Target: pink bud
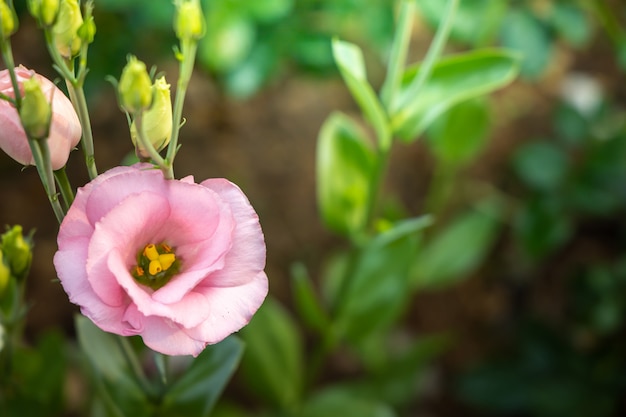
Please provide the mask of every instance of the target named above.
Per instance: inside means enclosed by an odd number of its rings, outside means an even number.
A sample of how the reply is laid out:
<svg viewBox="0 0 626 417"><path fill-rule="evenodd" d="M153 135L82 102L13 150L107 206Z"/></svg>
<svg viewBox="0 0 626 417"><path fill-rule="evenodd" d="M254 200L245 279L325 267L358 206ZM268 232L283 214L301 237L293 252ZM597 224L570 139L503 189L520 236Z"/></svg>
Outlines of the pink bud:
<svg viewBox="0 0 626 417"><path fill-rule="evenodd" d="M15 67L16 75L21 88L23 81L32 77L36 76L46 97L51 101L52 111L52 120L48 142L52 167L55 170L62 168L67 162L70 151L77 145L80 140L82 132L79 120L71 102L51 81L23 66ZM13 105L7 101L0 99L0 148L12 158L23 165L34 165L34 161L26 135L20 122L20 118L17 111ZM5 95L14 98L14 92L8 70L0 70L0 92Z"/></svg>

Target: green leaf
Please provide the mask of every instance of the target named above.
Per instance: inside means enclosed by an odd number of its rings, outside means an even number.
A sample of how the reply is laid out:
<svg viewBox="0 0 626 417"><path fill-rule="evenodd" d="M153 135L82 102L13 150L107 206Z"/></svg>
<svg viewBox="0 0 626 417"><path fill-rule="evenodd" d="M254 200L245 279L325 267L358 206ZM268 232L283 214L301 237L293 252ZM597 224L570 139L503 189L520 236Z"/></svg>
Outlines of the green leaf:
<svg viewBox="0 0 626 417"><path fill-rule="evenodd" d="M267 81L276 68L278 58L275 52L269 44L258 42L251 51L246 58L241 61L238 65L225 75L223 81L225 87L230 95L238 99L244 99L250 97L257 92Z"/></svg>
<svg viewBox="0 0 626 417"><path fill-rule="evenodd" d="M318 139L316 160L317 184L317 198L322 218L328 227L336 232L350 236L361 232L366 225L368 209L371 179L375 168L376 156L366 141L363 133L353 121L342 113L334 112L325 122L320 131Z"/></svg>
<svg viewBox="0 0 626 417"><path fill-rule="evenodd" d="M275 21L288 15L294 5L294 0L265 0L261 1L245 1L243 2L247 8L247 11L257 20L261 22L268 23Z"/></svg>
<svg viewBox="0 0 626 417"><path fill-rule="evenodd" d="M373 239L367 246L357 253L350 274L345 277L342 286L336 318L338 328L352 343L359 344L374 333L387 330L403 311L411 295L409 288L409 271L416 253L418 242L418 232L432 223L429 216L399 222L396 226Z"/></svg>
<svg viewBox="0 0 626 417"><path fill-rule="evenodd" d="M539 77L547 66L551 56L552 50L552 40L545 25L535 16L525 9L510 9L502 25L501 38L503 46L518 51L522 54L521 71L521 75L528 78L535 78Z"/></svg>
<svg viewBox="0 0 626 417"><path fill-rule="evenodd" d="M244 348L243 344L236 336L231 336L217 344L207 347L192 363L179 380L174 383L164 396L162 408L163 414L168 416L193 417L209 416L217 400L239 364Z"/></svg>
<svg viewBox="0 0 626 417"><path fill-rule="evenodd" d="M434 359L442 354L451 344L450 338L445 335L427 335L411 341L410 345L401 350L396 347L389 355L389 360L382 373L369 378L371 395L393 405L398 406L412 404L420 394L421 382L424 378L424 373L433 363Z"/></svg>
<svg viewBox="0 0 626 417"><path fill-rule="evenodd" d="M491 42L495 36L507 7L506 2L499 0L465 0L460 2L454 19L450 37L452 40L473 46L483 46ZM439 28L446 5L445 1L439 0L419 0L417 4L421 12L431 26Z"/></svg>
<svg viewBox="0 0 626 417"><path fill-rule="evenodd" d="M544 257L565 243L571 236L574 230L574 225L571 216L563 205L563 201L556 197L549 194L527 198L524 204L520 206L515 214L513 229L515 233L516 240L530 259L537 261Z"/></svg>
<svg viewBox="0 0 626 417"><path fill-rule="evenodd" d="M530 187L537 190L554 190L562 184L566 177L569 166L569 162L567 156L564 151L554 144L547 141L536 141L525 144L517 149L513 157L513 165L518 176Z"/></svg>
<svg viewBox="0 0 626 417"><path fill-rule="evenodd" d="M61 415L63 411L64 388L67 366L67 360L64 350L64 339L62 335L56 332L48 332L38 340L36 348L31 347L17 346L12 351L11 370L7 380L7 374L2 374L2 384L0 384L0 410L8 416L46 416ZM2 360L3 372L7 371L3 367L7 364Z"/></svg>
<svg viewBox="0 0 626 417"><path fill-rule="evenodd" d="M445 58L439 61L434 67L431 75L425 83L418 96L411 98L409 105L399 110L392 120L393 131L407 142L413 141L440 115L456 104L468 99L484 95L504 86L513 80L518 73L519 65L517 55L510 51L499 49L482 49ZM400 95L406 94L406 90L416 76L419 70L419 65L411 67L405 72Z"/></svg>
<svg viewBox="0 0 626 417"><path fill-rule="evenodd" d="M242 360L241 369L247 383L261 399L283 409L291 409L299 403L302 392L303 378L303 350L301 337L295 323L287 311L275 300L268 298L257 312L251 322L241 331L241 335L246 343L246 352Z"/></svg>
<svg viewBox="0 0 626 417"><path fill-rule="evenodd" d="M238 13L223 9L217 9L207 15L207 31L205 35L200 41L198 47L198 61L210 70L222 73L233 70L245 60L254 46L256 30L252 22L244 16Z"/></svg>
<svg viewBox="0 0 626 417"><path fill-rule="evenodd" d="M327 417L331 416L352 417L394 417L395 414L390 406L371 399L355 397L351 391L335 387L331 387L314 395L305 405L301 413L301 417Z"/></svg>
<svg viewBox="0 0 626 417"><path fill-rule="evenodd" d="M413 340L397 343L397 339L387 335L380 353L382 365L372 371L365 377L348 381L341 383L341 388L349 392L354 398L365 398L391 405L398 409L402 409L418 401L425 387L423 383L435 358L441 355L452 343L452 338L444 334L426 335Z"/></svg>
<svg viewBox="0 0 626 417"><path fill-rule="evenodd" d="M367 80L365 66L361 50L356 45L346 42L337 40L333 40L332 45L333 55L342 76L355 100L359 105L365 117L372 125L376 132L380 147L387 150L391 144L391 138L388 121L386 115L379 100L371 86Z"/></svg>
<svg viewBox="0 0 626 417"><path fill-rule="evenodd" d="M146 395L137 381L133 378L133 374L125 358L124 353L117 339L119 336L104 332L93 324L89 319L78 314L75 319L75 327L78 334L78 339L81 349L86 356L93 369L94 382L106 408L107 414L112 416L131 415L139 417L152 415L152 408L148 402Z"/></svg>
<svg viewBox="0 0 626 417"><path fill-rule="evenodd" d="M590 40L592 32L588 18L584 11L575 5L565 2L555 2L552 7L552 11L550 18L553 27L555 28L559 35L572 45L579 47L584 45Z"/></svg>
<svg viewBox="0 0 626 417"><path fill-rule="evenodd" d="M480 202L475 209L464 213L456 218L423 246L415 261L414 267L413 284L419 288L442 288L456 283L470 275L473 271L484 259L496 238L502 209L500 202L492 198Z"/></svg>
<svg viewBox="0 0 626 417"><path fill-rule="evenodd" d="M323 334L330 326L330 321L327 313L322 306L307 271L305 266L300 263L295 263L291 269L293 298L298 311L305 324Z"/></svg>
<svg viewBox="0 0 626 417"><path fill-rule="evenodd" d="M490 127L490 114L489 109L485 101L480 99L472 99L458 104L436 119L434 123L429 127L428 132L429 143L433 152L438 160L448 165L458 167L474 160L486 145Z"/></svg>

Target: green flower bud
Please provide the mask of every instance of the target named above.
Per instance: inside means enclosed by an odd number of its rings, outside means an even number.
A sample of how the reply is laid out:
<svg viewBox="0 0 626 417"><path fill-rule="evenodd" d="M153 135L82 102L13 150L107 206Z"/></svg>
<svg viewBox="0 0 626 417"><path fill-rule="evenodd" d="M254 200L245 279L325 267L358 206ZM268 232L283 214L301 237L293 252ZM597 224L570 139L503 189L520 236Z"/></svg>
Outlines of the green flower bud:
<svg viewBox="0 0 626 417"><path fill-rule="evenodd" d="M41 25L45 27L49 27L53 25L56 21L59 13L60 7L60 0L28 0L28 7L31 14Z"/></svg>
<svg viewBox="0 0 626 417"><path fill-rule="evenodd" d="M145 64L134 56L130 56L126 65L123 70L118 86L120 104L127 112L132 113L148 109L152 102L152 83L146 68Z"/></svg>
<svg viewBox="0 0 626 417"><path fill-rule="evenodd" d="M24 96L23 94L22 105L20 111L20 119L24 130L31 139L42 140L48 138L51 123L52 111L50 104L44 95L40 84L35 77L23 81Z"/></svg>
<svg viewBox="0 0 626 417"><path fill-rule="evenodd" d="M3 258L3 254L0 249L0 299L1 299L6 289L9 284L9 281L11 277L11 272L9 266L4 263Z"/></svg>
<svg viewBox="0 0 626 417"><path fill-rule="evenodd" d="M93 42L95 36L96 30L95 22L92 15L90 17L86 19L79 29L78 34L81 40L87 44L89 44Z"/></svg>
<svg viewBox="0 0 626 417"><path fill-rule="evenodd" d="M32 259L32 245L29 238L24 238L21 225L15 225L0 237L0 248L3 254L4 261L9 267L13 276L19 278L23 278L28 272Z"/></svg>
<svg viewBox="0 0 626 417"><path fill-rule="evenodd" d="M145 139L151 143L157 151L162 150L170 142L172 127L172 110L170 90L170 85L166 81L164 76L155 81L152 87L153 99L152 105L148 110L144 112L142 120L142 129ZM138 142L135 121L131 124L131 137L132 141L135 146L137 156L141 158L149 158L148 151Z"/></svg>
<svg viewBox="0 0 626 417"><path fill-rule="evenodd" d="M59 11L56 22L52 28L52 32L54 36L55 45L60 54L66 58L71 58L75 56L80 52L81 44L81 39L78 35L78 31L83 23L80 7L77 0L61 0Z"/></svg>
<svg viewBox="0 0 626 417"><path fill-rule="evenodd" d="M16 32L18 25L18 21L15 12L4 0L0 0L0 40L4 40L10 37L12 34Z"/></svg>
<svg viewBox="0 0 626 417"><path fill-rule="evenodd" d="M174 23L174 28L177 38L181 40L190 39L198 40L204 35L205 27L205 20L198 0L181 0L176 3L177 12Z"/></svg>

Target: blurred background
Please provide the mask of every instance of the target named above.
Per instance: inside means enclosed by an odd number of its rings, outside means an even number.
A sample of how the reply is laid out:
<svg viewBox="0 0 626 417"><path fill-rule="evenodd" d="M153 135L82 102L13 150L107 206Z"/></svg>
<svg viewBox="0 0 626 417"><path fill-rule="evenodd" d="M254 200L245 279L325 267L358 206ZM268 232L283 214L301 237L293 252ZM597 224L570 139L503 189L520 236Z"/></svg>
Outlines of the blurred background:
<svg viewBox="0 0 626 417"><path fill-rule="evenodd" d="M403 317L404 326L414 335L446 335L446 340L425 357L416 386L402 402L402 416L626 416L626 6L622 0L462 0L445 53L464 51L481 46L501 46L517 50L523 57L520 76L511 84L465 109L446 113L418 142L395 146L384 188L400 212L416 216L428 212L428 197L441 179L432 139L447 134L474 135L472 158L455 167L451 193L442 217L476 194L492 193L505 203L488 227L459 227L443 244L446 259L459 267L417 291ZM370 83L379 88L394 31L394 1L384 0L202 0L208 23L186 103L175 176L225 177L241 186L258 212L267 240L270 293L291 311L290 271L294 264L305 265L315 282L329 256L345 244L321 225L315 199L315 151L318 132L325 118L334 110L358 115L358 109L340 78L332 58L330 41L334 36L358 44L365 52ZM93 122L97 164L100 172L119 164L133 150L124 114L118 109L113 87L104 79L108 74L118 78L129 52L166 74L168 80L175 80L177 68L172 51L175 41L171 28L173 6L169 0L95 0L97 35L89 56L88 97ZM58 333L73 337L73 314L79 310L70 304L56 279L52 263L57 225L34 168L24 169L4 154L0 155L0 223L35 229L35 251L27 298L32 304L27 324L27 339L35 345L45 334ZM41 33L22 2L16 2L21 28L13 38L15 61L55 79ZM443 11L443 0L419 0L409 59L412 63L423 58ZM345 380L360 372L360 367L340 352L332 357L319 382ZM238 375L225 393L253 412L262 408L263 400L250 394ZM75 187L88 181L80 150L72 153L67 171Z"/></svg>

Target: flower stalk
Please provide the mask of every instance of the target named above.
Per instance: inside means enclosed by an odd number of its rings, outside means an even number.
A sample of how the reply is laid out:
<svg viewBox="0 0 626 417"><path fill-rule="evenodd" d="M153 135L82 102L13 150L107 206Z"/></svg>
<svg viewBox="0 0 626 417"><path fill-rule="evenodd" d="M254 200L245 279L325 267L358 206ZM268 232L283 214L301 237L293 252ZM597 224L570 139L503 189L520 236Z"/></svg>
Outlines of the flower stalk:
<svg viewBox="0 0 626 417"><path fill-rule="evenodd" d="M80 40L80 44L77 55L68 57L63 57L57 47L53 30L54 26L44 26L43 30L47 48L57 71L64 79L67 87L69 96L77 113L82 129L82 138L81 143L85 159L86 166L90 179L94 179L98 174L95 159L94 143L91 123L86 98L84 92L84 84L87 72L87 57L89 45L93 39L95 28L92 15L93 7L93 1L87 1L84 8L85 16L75 35ZM75 60L78 60L78 70L75 69Z"/></svg>

